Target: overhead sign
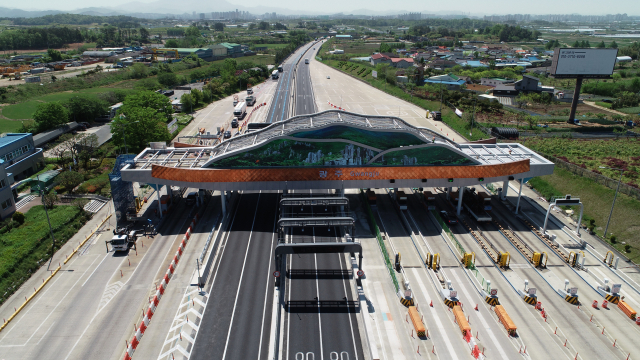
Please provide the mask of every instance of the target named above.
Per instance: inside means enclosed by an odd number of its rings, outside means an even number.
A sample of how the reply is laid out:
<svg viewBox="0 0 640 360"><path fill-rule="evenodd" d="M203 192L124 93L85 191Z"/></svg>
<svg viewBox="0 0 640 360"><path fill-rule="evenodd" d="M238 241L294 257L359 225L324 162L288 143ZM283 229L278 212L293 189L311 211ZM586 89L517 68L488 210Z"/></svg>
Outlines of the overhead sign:
<svg viewBox="0 0 640 360"><path fill-rule="evenodd" d="M578 292L578 288L577 287L573 287L569 289L569 292L571 296L576 296Z"/></svg>
<svg viewBox="0 0 640 360"><path fill-rule="evenodd" d="M450 295L449 293L450 298L457 298L457 291L455 290L450 290Z"/></svg>
<svg viewBox="0 0 640 360"><path fill-rule="evenodd" d="M618 50L614 49L569 48L568 48L555 48L550 72L553 77L560 78L575 78L579 76L590 78L611 78L616 61Z"/></svg>
<svg viewBox="0 0 640 360"><path fill-rule="evenodd" d="M613 284L611 290L612 288L611 292L614 294L616 294L620 292L621 288L621 284Z"/></svg>
<svg viewBox="0 0 640 360"><path fill-rule="evenodd" d="M490 295L492 296L496 296L498 292L498 289L491 289L490 291Z"/></svg>
<svg viewBox="0 0 640 360"><path fill-rule="evenodd" d="M537 289L535 288L529 288L528 291L528 295L531 296L536 295Z"/></svg>
<svg viewBox="0 0 640 360"><path fill-rule="evenodd" d="M377 78L377 71L373 70L372 73L372 77Z"/></svg>

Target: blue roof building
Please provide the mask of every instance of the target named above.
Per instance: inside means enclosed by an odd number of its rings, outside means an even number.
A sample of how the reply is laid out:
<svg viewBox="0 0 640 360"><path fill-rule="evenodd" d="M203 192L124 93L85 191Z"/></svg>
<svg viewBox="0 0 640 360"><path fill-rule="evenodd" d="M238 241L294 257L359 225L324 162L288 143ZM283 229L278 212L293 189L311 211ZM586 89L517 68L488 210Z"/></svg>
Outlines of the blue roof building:
<svg viewBox="0 0 640 360"><path fill-rule="evenodd" d="M11 191L11 185L14 181L23 179L37 172L38 164L42 161L43 157L42 149L35 148L33 138L31 133L11 133L0 136L0 218L4 218L11 215L15 210L15 202L14 198L17 194Z"/></svg>
<svg viewBox="0 0 640 360"><path fill-rule="evenodd" d="M440 85L444 86L449 90L456 90L460 89L465 82L466 84L465 80L461 79L453 74L444 74L446 75L433 76L425 79L425 83L436 85Z"/></svg>

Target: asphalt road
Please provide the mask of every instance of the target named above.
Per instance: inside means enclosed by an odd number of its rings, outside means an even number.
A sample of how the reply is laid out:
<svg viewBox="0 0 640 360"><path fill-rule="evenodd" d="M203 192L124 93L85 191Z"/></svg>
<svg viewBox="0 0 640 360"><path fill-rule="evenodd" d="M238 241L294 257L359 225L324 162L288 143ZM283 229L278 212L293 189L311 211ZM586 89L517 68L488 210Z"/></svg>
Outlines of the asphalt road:
<svg viewBox="0 0 640 360"><path fill-rule="evenodd" d="M277 241L277 236L274 232L279 194L275 193L242 193L227 237L221 245L221 254L214 266L214 272L205 288L211 294L190 359L267 359L268 354L274 284L272 273L274 268L273 249Z"/></svg>
<svg viewBox="0 0 640 360"><path fill-rule="evenodd" d="M283 72L280 73L280 77L277 81L279 82L276 89L275 95L272 101L270 109L265 122L271 123L283 120L290 117L289 110L291 95L291 87L295 80L293 71L296 67L297 63L301 58L304 59L302 56L308 49L313 47L313 42L311 42L302 46L283 63ZM304 60L300 61L304 64Z"/></svg>
<svg viewBox="0 0 640 360"><path fill-rule="evenodd" d="M312 358L308 353L313 353L313 358L322 359L364 359L356 316L356 312L361 310L353 300L350 284L350 280L353 275L342 254L299 254L289 256L285 299L287 304L285 316L283 359L298 359L302 353L307 358ZM338 242L341 235L336 227L296 228L291 230L291 242ZM303 208L302 212L308 213L314 210L310 208Z"/></svg>
<svg viewBox="0 0 640 360"><path fill-rule="evenodd" d="M313 92L313 87L310 74L310 64L305 64L305 59L309 59L309 62L315 61L315 55L320 44L314 44L303 54L296 69L295 80L295 100L294 114L291 115L302 115L314 113L316 112L315 99Z"/></svg>

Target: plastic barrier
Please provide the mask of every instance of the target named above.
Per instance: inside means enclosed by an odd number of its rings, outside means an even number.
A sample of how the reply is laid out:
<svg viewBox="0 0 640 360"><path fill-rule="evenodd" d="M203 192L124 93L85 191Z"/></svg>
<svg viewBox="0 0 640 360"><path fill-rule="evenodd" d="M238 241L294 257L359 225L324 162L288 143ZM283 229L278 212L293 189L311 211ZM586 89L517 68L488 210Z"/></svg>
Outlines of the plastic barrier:
<svg viewBox="0 0 640 360"><path fill-rule="evenodd" d="M421 317L415 306L410 306L408 311L414 327L418 336L421 337L425 336L426 329L421 319Z"/></svg>
<svg viewBox="0 0 640 360"><path fill-rule="evenodd" d="M636 318L637 314L635 310L629 306L626 302L622 301L619 301L618 303L618 307L632 320L636 320Z"/></svg>
<svg viewBox="0 0 640 360"><path fill-rule="evenodd" d="M149 307L145 314L143 319L140 324L127 348L124 358L124 360L131 360L134 353L141 339L149 324L150 320L153 316L169 282L172 277L190 237L192 228L194 227L198 219L197 213L196 216L192 221L191 225L185 234L173 259L166 273L157 289L156 293L149 305Z"/></svg>
<svg viewBox="0 0 640 360"><path fill-rule="evenodd" d="M471 329L462 309L459 305L455 305L453 308L453 312L455 319L455 320L459 327L463 335L467 335L466 334L471 332Z"/></svg>
<svg viewBox="0 0 640 360"><path fill-rule="evenodd" d="M505 328L510 335L515 336L517 328L510 317L507 312L503 307L502 305L496 305L494 309L495 313L499 316L498 317Z"/></svg>

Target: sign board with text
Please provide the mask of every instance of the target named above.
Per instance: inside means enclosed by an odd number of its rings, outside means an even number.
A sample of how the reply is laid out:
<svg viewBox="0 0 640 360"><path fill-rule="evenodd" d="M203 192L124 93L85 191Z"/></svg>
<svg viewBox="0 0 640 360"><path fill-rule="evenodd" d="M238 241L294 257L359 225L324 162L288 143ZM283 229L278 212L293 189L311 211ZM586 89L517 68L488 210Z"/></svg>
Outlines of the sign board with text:
<svg viewBox="0 0 640 360"><path fill-rule="evenodd" d="M577 287L573 287L569 289L569 292L571 296L576 296L578 293L578 289Z"/></svg>
<svg viewBox="0 0 640 360"><path fill-rule="evenodd" d="M611 289L611 293L616 294L618 294L620 292L621 288L621 284L613 284Z"/></svg>
<svg viewBox="0 0 640 360"><path fill-rule="evenodd" d="M377 71L373 70L372 73L372 77L377 78Z"/></svg>
<svg viewBox="0 0 640 360"><path fill-rule="evenodd" d="M579 77L590 78L610 78L613 72L617 57L618 49L574 48L555 48L550 72L552 77L559 78L575 78Z"/></svg>

